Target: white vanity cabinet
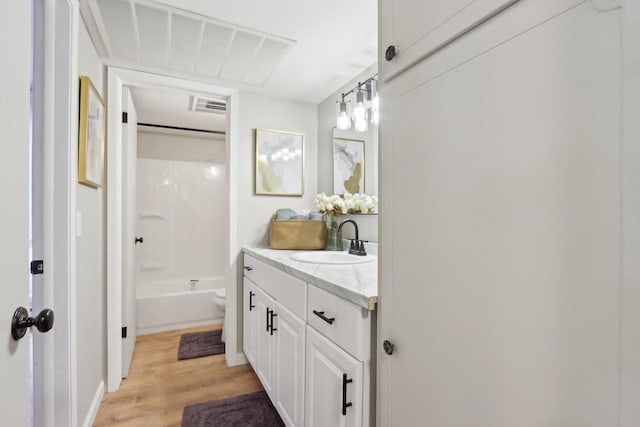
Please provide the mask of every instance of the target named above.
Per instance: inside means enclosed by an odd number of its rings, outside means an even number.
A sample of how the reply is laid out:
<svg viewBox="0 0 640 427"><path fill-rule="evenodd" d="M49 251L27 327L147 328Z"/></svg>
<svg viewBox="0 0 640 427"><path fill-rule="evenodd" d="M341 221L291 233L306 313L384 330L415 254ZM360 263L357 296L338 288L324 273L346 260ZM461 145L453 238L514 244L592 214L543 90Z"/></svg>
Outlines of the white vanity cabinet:
<svg viewBox="0 0 640 427"><path fill-rule="evenodd" d="M342 426L367 427L375 424L370 402L374 401L373 362L371 356L373 312L297 278L245 253L244 302L244 352L286 425L291 426L325 427Z"/></svg>
<svg viewBox="0 0 640 427"><path fill-rule="evenodd" d="M352 427L363 425L363 362L356 359L311 327L307 325L307 371L305 421L307 427L325 427L329 426Z"/></svg>
<svg viewBox="0 0 640 427"><path fill-rule="evenodd" d="M304 426L305 345L306 334L305 327L306 323L299 314L305 315L307 284L256 260L245 254L245 267L250 266L250 270L245 268L243 309L244 317L244 339L243 348L246 356L278 411L287 426Z"/></svg>

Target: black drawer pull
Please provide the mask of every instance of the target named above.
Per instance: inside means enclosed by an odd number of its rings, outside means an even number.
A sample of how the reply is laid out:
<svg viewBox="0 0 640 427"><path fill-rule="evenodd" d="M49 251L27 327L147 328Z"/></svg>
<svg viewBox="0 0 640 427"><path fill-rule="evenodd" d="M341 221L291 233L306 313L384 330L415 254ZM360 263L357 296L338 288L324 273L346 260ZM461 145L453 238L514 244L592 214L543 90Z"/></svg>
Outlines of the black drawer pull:
<svg viewBox="0 0 640 427"><path fill-rule="evenodd" d="M255 306L252 301L252 299L255 295L255 293L251 291L250 290L249 299L249 309L251 312L254 307L255 309Z"/></svg>
<svg viewBox="0 0 640 427"><path fill-rule="evenodd" d="M244 266L244 269L247 271L252 271L253 269L252 267L248 266Z"/></svg>
<svg viewBox="0 0 640 427"><path fill-rule="evenodd" d="M266 332L269 332L270 326L269 321L270 317L270 313L271 311L268 307L266 310Z"/></svg>
<svg viewBox="0 0 640 427"><path fill-rule="evenodd" d="M273 335L273 332L278 330L278 329L273 327L273 318L277 316L277 315L272 309L270 313L271 318L270 331L270 335Z"/></svg>
<svg viewBox="0 0 640 427"><path fill-rule="evenodd" d="M323 320L331 325L335 320L335 318L327 318L324 311L321 311L313 310L313 313L319 317Z"/></svg>
<svg viewBox="0 0 640 427"><path fill-rule="evenodd" d="M354 379L349 379L347 378L347 374L343 374L342 391L342 415L346 417L346 414L347 408L352 406L354 404L351 402L347 402L347 396L346 398L347 390L347 384L352 383Z"/></svg>

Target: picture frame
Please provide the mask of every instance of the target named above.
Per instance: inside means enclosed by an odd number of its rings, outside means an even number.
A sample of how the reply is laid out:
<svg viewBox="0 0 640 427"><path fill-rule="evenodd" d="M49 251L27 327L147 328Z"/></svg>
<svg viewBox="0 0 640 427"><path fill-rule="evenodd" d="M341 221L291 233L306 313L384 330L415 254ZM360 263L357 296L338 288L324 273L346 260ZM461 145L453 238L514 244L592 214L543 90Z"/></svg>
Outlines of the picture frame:
<svg viewBox="0 0 640 427"><path fill-rule="evenodd" d="M304 196L304 164L305 160L304 139L304 134L293 132L268 129L255 129L255 195L293 196Z"/></svg>
<svg viewBox="0 0 640 427"><path fill-rule="evenodd" d="M106 106L103 99L88 76L80 76L80 105L78 155L78 182L93 188L102 188L103 181L106 116Z"/></svg>
<svg viewBox="0 0 640 427"><path fill-rule="evenodd" d="M347 191L352 194L361 193L365 193L365 141L363 140L335 137L333 139L333 190L334 194L344 195Z"/></svg>

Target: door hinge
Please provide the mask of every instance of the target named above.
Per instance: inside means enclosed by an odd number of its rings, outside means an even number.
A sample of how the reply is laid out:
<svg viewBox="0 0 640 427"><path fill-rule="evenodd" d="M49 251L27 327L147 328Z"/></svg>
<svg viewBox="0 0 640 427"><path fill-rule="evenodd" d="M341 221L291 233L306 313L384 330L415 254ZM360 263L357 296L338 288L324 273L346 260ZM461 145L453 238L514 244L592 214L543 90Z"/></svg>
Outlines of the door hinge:
<svg viewBox="0 0 640 427"><path fill-rule="evenodd" d="M31 274L35 275L38 274L43 274L44 271L43 260L32 260L30 264L30 270Z"/></svg>
<svg viewBox="0 0 640 427"><path fill-rule="evenodd" d="M128 113L126 112L122 112L122 123L128 123Z"/></svg>
<svg viewBox="0 0 640 427"><path fill-rule="evenodd" d="M127 338L127 327L122 327L122 339Z"/></svg>

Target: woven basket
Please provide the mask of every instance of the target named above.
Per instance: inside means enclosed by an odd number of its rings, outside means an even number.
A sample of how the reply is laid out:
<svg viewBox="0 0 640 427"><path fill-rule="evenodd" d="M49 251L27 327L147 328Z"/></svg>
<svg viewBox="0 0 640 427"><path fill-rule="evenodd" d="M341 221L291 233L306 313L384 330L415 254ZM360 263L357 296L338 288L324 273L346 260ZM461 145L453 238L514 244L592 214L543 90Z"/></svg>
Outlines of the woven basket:
<svg viewBox="0 0 640 427"><path fill-rule="evenodd" d="M320 250L325 249L327 236L327 229L325 221L321 220L275 220L275 213L271 221L271 226L269 243L271 249L308 250Z"/></svg>

